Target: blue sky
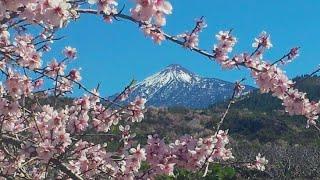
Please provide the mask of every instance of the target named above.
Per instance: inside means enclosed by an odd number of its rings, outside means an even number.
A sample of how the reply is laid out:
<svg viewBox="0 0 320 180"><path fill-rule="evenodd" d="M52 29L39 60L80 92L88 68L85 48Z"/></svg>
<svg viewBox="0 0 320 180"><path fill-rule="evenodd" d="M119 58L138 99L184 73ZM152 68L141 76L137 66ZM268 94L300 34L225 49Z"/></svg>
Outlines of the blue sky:
<svg viewBox="0 0 320 180"><path fill-rule="evenodd" d="M252 51L251 45L255 36L264 30L271 34L271 39L274 47L266 53L265 58L273 61L279 58L288 51L291 47L300 46L301 50L300 56L292 63L284 67L290 78L300 74L308 73L314 70L320 62L318 58L320 53L320 23L319 19L320 1L282 0L259 1L255 0L197 0L171 0L173 7L173 14L167 17L167 24L164 28L166 32L176 35L193 28L195 19L204 15L208 26L200 36L200 47L210 51L215 41L214 35L219 31L234 28L233 33L239 40L234 52ZM76 47L79 53L78 59L73 63L73 67L82 67L83 83L92 88L101 83L102 95L110 95L121 90L133 78L140 80L160 70L170 64L180 64L190 70L202 76L219 78L224 80L233 81L246 77L250 79L245 82L254 85L247 71L243 70L226 71L222 69L214 62L169 42L165 42L159 46L153 43L150 39L146 38L136 25L125 21L115 22L111 24L104 23L101 18L91 15L85 15L77 21L70 23L66 29L59 33L68 36L53 47L60 51L66 44ZM127 2L126 13L131 6L128 0L120 1L120 6Z"/></svg>

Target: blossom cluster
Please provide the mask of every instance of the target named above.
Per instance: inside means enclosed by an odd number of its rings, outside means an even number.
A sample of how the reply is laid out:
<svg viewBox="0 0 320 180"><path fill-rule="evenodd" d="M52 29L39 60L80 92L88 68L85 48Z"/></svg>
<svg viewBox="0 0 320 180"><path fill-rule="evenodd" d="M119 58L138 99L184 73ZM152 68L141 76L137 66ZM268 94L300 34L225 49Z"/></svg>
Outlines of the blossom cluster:
<svg viewBox="0 0 320 180"><path fill-rule="evenodd" d="M73 155L73 159L75 160L70 160L68 164L68 166L73 173L78 174L84 174L84 178L88 179L95 176L97 174L104 171L108 172L109 171L114 171L110 154L108 154L104 147L99 144L96 144L90 143L86 141L80 141L75 144L75 148L72 153Z"/></svg>
<svg viewBox="0 0 320 180"><path fill-rule="evenodd" d="M25 96L27 97L32 94L33 86L29 77L25 76L26 75L21 75L18 73L11 71L9 71L7 80L6 80L5 84L8 91L8 94L13 98L18 99L22 97L20 96Z"/></svg>
<svg viewBox="0 0 320 180"><path fill-rule="evenodd" d="M161 42L165 40L165 37L161 29L150 24L145 24L147 25L142 25L141 28L145 35L149 37L157 44L161 44Z"/></svg>
<svg viewBox="0 0 320 180"><path fill-rule="evenodd" d="M88 178L95 176L100 173L105 173L109 176L113 176L124 177L134 177L140 168L142 161L145 161L144 149L139 146L135 148L130 148L131 144L126 143L122 153L116 152L112 153L107 151L106 147L78 139L71 139L88 131L109 132L111 125L117 125L120 119L127 121L133 118L136 122L135 115L130 114L130 111L143 112L145 100L138 98L130 104L129 110L121 110L113 115L99 103L98 93L93 90L94 95L87 96L74 100L71 106L66 106L59 110L49 105L45 105L40 109L34 109L33 117L23 116L23 112L20 111L20 105L18 101L11 102L4 97L0 100L1 116L11 119L2 122L6 124L2 127L2 132L9 133L16 133L21 132L29 134L27 141L21 145L21 151L18 152L17 158L10 158L0 150L0 162L1 166L0 171L3 175L9 176L14 175L20 166L16 163L21 163L35 158L34 162L27 167L32 169L31 177L36 178L43 179L45 174L45 167L53 161L64 155L68 156L71 160L65 164L74 174L83 174L83 177ZM128 113L128 118L120 117L119 113ZM59 171L59 175L61 179L66 175ZM116 164L117 161L121 162L122 166L118 168ZM120 159L118 160L114 159L117 155ZM27 124L23 123L26 121L30 122ZM130 136L129 132L125 136Z"/></svg>
<svg viewBox="0 0 320 180"><path fill-rule="evenodd" d="M41 67L41 62L42 64L41 57L42 53L37 51L37 47L33 44L34 39L32 35L28 34L19 35L15 36L13 40L11 39L10 38L10 34L8 30L8 27L4 26L0 29L0 46L2 51L5 52L11 52L13 53L9 55L4 57L3 61L1 61L0 65L0 69L4 70L6 66L6 64L5 60L13 59L13 55L14 56L20 57L16 60L15 64L16 63L23 67L27 67L30 69L37 69Z"/></svg>
<svg viewBox="0 0 320 180"><path fill-rule="evenodd" d="M136 0L136 4L135 8L131 9L131 13L133 18L139 21L150 23L154 24L158 26L163 26L166 24L166 20L165 15L168 15L172 13L172 6L170 2L165 0Z"/></svg>
<svg viewBox="0 0 320 180"><path fill-rule="evenodd" d="M201 138L197 140L190 136L184 136L177 140L172 144L166 145L163 140L156 135L148 137L148 144L146 148L147 158L148 164L149 162L151 166L150 171L152 171L149 176L153 176L161 174L169 175L173 175L173 171L175 166L181 168L187 169L191 171L196 171L202 168L206 162L213 162L219 160L226 160L233 159L232 153L230 148L226 148L229 142L227 131L220 130L216 135L206 138Z"/></svg>
<svg viewBox="0 0 320 180"><path fill-rule="evenodd" d="M92 5L96 4L99 12L103 12L104 14L105 21L110 22L112 22L112 16L118 13L117 7L118 5L117 0L88 0L88 3Z"/></svg>
<svg viewBox="0 0 320 180"><path fill-rule="evenodd" d="M66 110L56 111L51 106L44 105L41 112L37 113L35 117L35 121L30 125L31 129L30 130L33 135L34 140L41 139L41 141L38 145L35 150L37 152L38 156L42 161L47 162L52 158L54 154L60 153L64 152L66 147L70 145L71 143L70 133L67 132L66 125L67 121L69 117ZM32 154L32 148L27 151Z"/></svg>
<svg viewBox="0 0 320 180"><path fill-rule="evenodd" d="M312 102L306 97L306 93L303 93L294 88L294 84L276 64L271 64L264 60L262 56L264 52L272 47L270 36L266 32L262 32L252 45L256 49L252 54L244 53L230 58L229 54L233 49L237 39L232 36L230 31L221 31L216 36L219 42L218 45L215 45L213 50L215 59L225 68L234 68L239 66L243 66L251 70L251 74L262 93L269 93L283 101L283 105L286 111L291 115L304 115L307 119L307 128L311 125L315 125L320 111L320 106L319 102ZM292 48L289 53L279 60L283 62L296 58L298 55L298 48Z"/></svg>
<svg viewBox="0 0 320 180"><path fill-rule="evenodd" d="M251 169L256 169L262 171L264 171L266 167L264 167L268 164L268 160L264 157L262 157L260 153L256 156L256 158L255 162L251 163L250 163L246 166Z"/></svg>
<svg viewBox="0 0 320 180"><path fill-rule="evenodd" d="M36 48L32 42L33 41L33 37L30 35L23 35L21 36L16 36L15 39L14 44L16 48L15 48L17 55L21 57L18 62L21 66L30 68L31 69L36 69L40 68L41 64L41 53L38 53L36 49Z"/></svg>
<svg viewBox="0 0 320 180"><path fill-rule="evenodd" d="M202 16L200 19L196 21L196 25L194 29L189 33L188 32L177 36L178 38L182 38L184 41L184 47L192 49L198 47L199 43L199 33L207 26Z"/></svg>
<svg viewBox="0 0 320 180"><path fill-rule="evenodd" d="M23 124L24 119L20 118L23 116L23 113L19 106L19 102L17 101L18 100L10 101L4 97L7 94L3 93L0 99L0 116L5 117L7 118L3 120L2 121L3 125L2 128L2 132L6 133L11 132L22 132L25 127L25 124Z"/></svg>
<svg viewBox="0 0 320 180"><path fill-rule="evenodd" d="M9 18L15 14L12 12L17 12L20 18L25 19L32 23L35 22L44 24L50 27L61 27L73 16L74 12L70 11L72 7L68 0L39 0L41 1L33 0L4 0L0 2L0 20L5 18Z"/></svg>
<svg viewBox="0 0 320 180"><path fill-rule="evenodd" d="M213 49L214 55L214 57L222 66L226 68L230 68L234 67L235 63L234 61L230 61L228 54L229 53L232 51L237 41L237 40L231 33L231 31L220 31L216 36L216 37L219 42L216 46L215 44Z"/></svg>

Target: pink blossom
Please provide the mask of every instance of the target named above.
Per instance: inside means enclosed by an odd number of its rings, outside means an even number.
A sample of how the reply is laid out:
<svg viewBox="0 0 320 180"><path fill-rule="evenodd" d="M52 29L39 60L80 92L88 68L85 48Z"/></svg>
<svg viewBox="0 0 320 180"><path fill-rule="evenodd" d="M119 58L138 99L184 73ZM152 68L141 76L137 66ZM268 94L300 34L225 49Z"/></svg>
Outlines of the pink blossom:
<svg viewBox="0 0 320 180"><path fill-rule="evenodd" d="M53 26L58 27L63 27L69 18L70 15L69 10L71 7L71 5L70 4L63 0L49 0L48 3L49 4L43 4L45 8L43 10L42 8L43 17L46 21L48 23Z"/></svg>
<svg viewBox="0 0 320 180"><path fill-rule="evenodd" d="M131 154L138 159L142 160L143 161L147 160L146 159L146 154L144 149L140 147L140 143L137 147L138 148L131 148L130 151Z"/></svg>
<svg viewBox="0 0 320 180"><path fill-rule="evenodd" d="M250 164L247 165L248 168L252 169L256 169L260 171L264 171L265 170L265 166L268 164L268 160L264 157L262 157L260 153L256 156L256 161L254 163Z"/></svg>
<svg viewBox="0 0 320 180"><path fill-rule="evenodd" d="M43 79L39 79L35 81L34 86L35 88L39 88L43 85L44 81Z"/></svg>
<svg viewBox="0 0 320 180"><path fill-rule="evenodd" d="M16 47L16 53L21 57L19 61L19 64L24 67L28 67L31 69L36 69L40 68L41 64L41 54L37 52L36 47L31 43L33 39L34 38L30 35L24 35L22 36L17 36L15 37L15 41L14 43Z"/></svg>
<svg viewBox="0 0 320 180"><path fill-rule="evenodd" d="M98 10L103 12L107 15L112 15L117 13L117 9L116 9L118 4L117 1L118 0L88 0L88 3L91 4L97 4L98 8Z"/></svg>
<svg viewBox="0 0 320 180"><path fill-rule="evenodd" d="M233 65L230 66L230 64L226 64L226 62L229 58L228 55L232 50L237 41L237 39L236 38L232 36L230 31L220 31L216 36L217 40L219 41L218 44L214 45L213 52L214 52L214 56L218 61L220 63L225 64L225 67L233 67Z"/></svg>
<svg viewBox="0 0 320 180"><path fill-rule="evenodd" d="M69 75L71 79L72 80L77 82L81 81L82 78L79 71L75 69L72 69L69 74Z"/></svg>
<svg viewBox="0 0 320 180"><path fill-rule="evenodd" d="M119 127L120 132L121 130L122 138L127 139L130 137L130 126L128 125L127 124L124 128L121 124Z"/></svg>
<svg viewBox="0 0 320 180"><path fill-rule="evenodd" d="M46 139L45 141L40 143L38 148L36 150L38 154L39 158L45 162L48 162L49 159L52 158L52 157L54 153L54 147L50 142L50 141Z"/></svg>
<svg viewBox="0 0 320 180"><path fill-rule="evenodd" d="M57 146L62 146L62 150L67 147L67 146L71 144L72 140L71 142L70 134L65 132L65 130L59 130L55 131L53 135L54 139L54 143L52 144L55 144Z"/></svg>
<svg viewBox="0 0 320 180"><path fill-rule="evenodd" d="M144 117L144 116L143 112L145 108L146 99L138 97L134 100L134 101L130 103L129 110L129 112L128 112L131 116L132 123L133 122L141 122Z"/></svg>
<svg viewBox="0 0 320 180"><path fill-rule="evenodd" d="M77 54L77 50L76 49L69 46L67 46L63 51L64 55L68 58L73 59L75 59Z"/></svg>
<svg viewBox="0 0 320 180"><path fill-rule="evenodd" d="M6 88L8 89L9 93L13 98L17 98L19 99L22 95L27 96L31 95L33 88L33 86L29 78L24 75L22 76L17 73L11 72L10 71L8 79L6 81Z"/></svg>
<svg viewBox="0 0 320 180"><path fill-rule="evenodd" d="M71 92L72 90L73 84L74 83L67 78L63 77L60 77L62 78L58 81L57 86L57 91L62 94L65 94L67 92ZM55 86L55 83L54 84Z"/></svg>
<svg viewBox="0 0 320 180"><path fill-rule="evenodd" d="M159 44L166 39L162 31L160 31L162 30L156 27L151 26L153 25L147 24L149 25L145 25L141 26L141 28L146 36L149 36L155 43Z"/></svg>
<svg viewBox="0 0 320 180"><path fill-rule="evenodd" d="M255 38L255 42L252 45L252 47L258 48L259 47L263 47L267 49L270 49L273 45L271 44L270 35L269 35L264 31L263 31L258 38Z"/></svg>
<svg viewBox="0 0 320 180"><path fill-rule="evenodd" d="M164 0L136 0L136 4L137 3L135 8L130 10L133 18L139 21L143 21L149 23L154 23L159 26L163 26L166 24L166 20L164 16L172 13L172 7L170 3L168 1Z"/></svg>
<svg viewBox="0 0 320 180"><path fill-rule="evenodd" d="M49 64L47 68L46 67L46 72L49 76L54 77L58 75L64 75L64 71L66 67L64 63L58 63L56 59L53 59Z"/></svg>
<svg viewBox="0 0 320 180"><path fill-rule="evenodd" d="M289 60L295 59L298 55L299 57L299 47L296 47L291 49L289 54L288 57Z"/></svg>
<svg viewBox="0 0 320 180"><path fill-rule="evenodd" d="M163 173L164 174L171 176L175 175L173 174L174 166L176 164L173 163L169 163L171 164L164 164L166 165L161 164L157 165L159 166Z"/></svg>

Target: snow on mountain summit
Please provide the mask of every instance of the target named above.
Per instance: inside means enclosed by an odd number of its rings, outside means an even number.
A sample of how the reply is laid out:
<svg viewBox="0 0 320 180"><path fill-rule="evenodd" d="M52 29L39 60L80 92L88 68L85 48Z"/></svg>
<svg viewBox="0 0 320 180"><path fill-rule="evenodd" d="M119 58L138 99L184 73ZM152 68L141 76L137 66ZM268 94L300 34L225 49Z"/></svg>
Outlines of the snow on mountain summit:
<svg viewBox="0 0 320 180"><path fill-rule="evenodd" d="M175 64L174 64L167 67L163 70L147 78L140 83L139 84L139 85L154 86L160 86L165 85L173 81L177 81L182 82L189 83L191 84L196 82L200 80L200 78L196 75L184 68L179 65Z"/></svg>
<svg viewBox="0 0 320 180"><path fill-rule="evenodd" d="M231 97L234 87L234 83L229 82L218 79L212 78L204 78L199 76L192 72L177 64L173 64L168 66L163 70L148 77L134 86L131 94L129 99L132 99L137 96L143 97L147 99L147 105L150 105L158 107L165 107L180 106L192 108L204 108L208 106L217 102L222 101L226 99ZM254 88L247 86L246 91L254 90Z"/></svg>

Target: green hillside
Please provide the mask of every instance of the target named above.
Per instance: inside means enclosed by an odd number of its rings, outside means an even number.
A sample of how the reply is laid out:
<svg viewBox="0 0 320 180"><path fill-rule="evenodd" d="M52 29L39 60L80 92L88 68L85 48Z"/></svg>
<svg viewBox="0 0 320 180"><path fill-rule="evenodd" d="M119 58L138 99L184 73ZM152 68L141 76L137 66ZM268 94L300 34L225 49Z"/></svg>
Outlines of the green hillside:
<svg viewBox="0 0 320 180"><path fill-rule="evenodd" d="M306 121L303 117L295 116L290 116L284 111L280 101L269 94L261 94L257 91L237 101L231 108L221 129L228 129L232 140L232 144L234 152L240 161L248 160L260 152L266 155L270 162L266 172L269 178L293 178L312 179L312 177L320 177L320 141L320 134L315 128L305 129ZM181 107L171 108L149 108L142 123L136 126L138 130L137 137L142 139L148 134L157 134L169 141L185 134L192 134L198 137L205 136L214 133L213 128L219 120L227 105L227 102L216 104L207 109L199 110L193 110ZM320 100L320 77L316 76L307 78L303 76L294 79L297 88L308 93L308 97L313 100ZM237 173L232 177L253 178L263 178L266 174L258 176L254 173L249 173L241 168L236 171Z"/></svg>

